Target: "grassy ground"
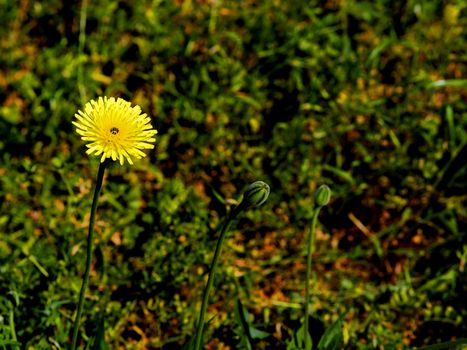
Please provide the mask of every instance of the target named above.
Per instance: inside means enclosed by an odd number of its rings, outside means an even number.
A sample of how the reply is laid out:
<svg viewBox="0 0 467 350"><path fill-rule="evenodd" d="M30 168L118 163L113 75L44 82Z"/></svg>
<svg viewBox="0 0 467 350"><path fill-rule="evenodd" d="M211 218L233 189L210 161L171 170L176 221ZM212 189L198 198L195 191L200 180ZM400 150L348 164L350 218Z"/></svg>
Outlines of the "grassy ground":
<svg viewBox="0 0 467 350"><path fill-rule="evenodd" d="M65 349L70 340L72 318L84 268L85 244L93 186L99 161L86 157L85 148L71 124L74 113L88 101L102 95L123 97L141 106L159 131L155 150L133 167L113 165L105 180L96 223L96 246L82 327L83 343L92 339L100 323L110 349L180 349L193 335L205 278L216 241L218 225L247 184L260 178L272 186L268 205L242 215L226 243L207 315L211 320L206 336L209 349L239 349L239 328L234 316L235 300L240 297L255 327L270 334L267 338L255 340L254 349L283 349L300 322L304 289L305 235L312 213L314 190L323 182L333 188L333 201L321 212L313 270L312 331L315 339L344 311L344 347L351 349L401 349L455 339L467 335L466 285L466 157L467 95L465 38L466 6L463 1L310 1L209 1L105 1L63 4L53 0L41 2L0 0L0 317L0 346L16 338L24 349Z"/></svg>

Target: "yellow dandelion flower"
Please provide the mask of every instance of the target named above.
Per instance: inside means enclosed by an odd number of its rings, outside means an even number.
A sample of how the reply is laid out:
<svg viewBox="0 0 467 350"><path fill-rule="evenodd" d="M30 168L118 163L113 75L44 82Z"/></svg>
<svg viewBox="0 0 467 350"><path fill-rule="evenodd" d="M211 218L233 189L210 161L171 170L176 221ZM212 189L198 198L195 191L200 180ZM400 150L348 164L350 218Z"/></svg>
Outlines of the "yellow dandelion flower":
<svg viewBox="0 0 467 350"><path fill-rule="evenodd" d="M131 164L133 164L131 157L140 158L144 157L145 153L140 150L145 149L153 149L157 130L153 129L150 118L145 114L141 114L141 109L138 105L131 107L131 103L119 98L116 101L115 98L100 97L97 101L92 100L85 105L84 112L80 110L75 115L77 120L72 122L77 127L76 131L84 141L91 141L86 146L89 148L86 153L89 154L101 155L101 163L107 158L111 158L115 161L118 159L123 166L124 158Z"/></svg>

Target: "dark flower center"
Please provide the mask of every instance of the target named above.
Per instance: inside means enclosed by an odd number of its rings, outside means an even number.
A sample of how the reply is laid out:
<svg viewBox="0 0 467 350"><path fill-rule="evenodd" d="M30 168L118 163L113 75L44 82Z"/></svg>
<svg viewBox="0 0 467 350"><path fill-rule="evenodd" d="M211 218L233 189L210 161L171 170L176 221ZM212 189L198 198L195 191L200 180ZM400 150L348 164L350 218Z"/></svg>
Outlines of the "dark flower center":
<svg viewBox="0 0 467 350"><path fill-rule="evenodd" d="M110 129L111 134L115 135L119 133L119 129L115 127L114 127Z"/></svg>

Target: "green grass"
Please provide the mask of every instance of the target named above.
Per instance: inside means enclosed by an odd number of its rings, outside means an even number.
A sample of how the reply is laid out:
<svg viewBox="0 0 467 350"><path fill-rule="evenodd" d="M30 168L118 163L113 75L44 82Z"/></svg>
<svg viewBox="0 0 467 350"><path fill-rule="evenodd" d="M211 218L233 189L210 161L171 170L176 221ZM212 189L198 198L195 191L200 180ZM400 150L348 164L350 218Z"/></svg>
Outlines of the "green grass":
<svg viewBox="0 0 467 350"><path fill-rule="evenodd" d="M254 341L254 349L282 349L298 327L302 314L306 253L305 232L313 213L313 192L320 184L328 184L334 193L331 203L321 211L312 279L313 340L343 313L344 347L351 349L402 349L454 340L467 334L466 287L466 144L467 123L465 45L466 6L460 1L359 1L323 2L249 1L185 2L113 1L87 2L85 36L80 31L81 4L62 5L60 1L34 2L0 0L0 251L0 348L14 349L14 334L23 349L67 348L71 338L72 321L84 267L86 233L98 160L87 158L85 148L70 121L87 100L103 95L123 97L141 106L159 131L155 150L133 167L112 165L105 180L96 221L96 246L80 334L91 343L103 315L105 339L111 349L179 349L193 336L203 288L221 220L246 186L257 178L272 186L267 206L246 213L225 243L208 310L209 326L205 338L212 349L240 348L237 296L250 317L251 326L271 335Z"/></svg>

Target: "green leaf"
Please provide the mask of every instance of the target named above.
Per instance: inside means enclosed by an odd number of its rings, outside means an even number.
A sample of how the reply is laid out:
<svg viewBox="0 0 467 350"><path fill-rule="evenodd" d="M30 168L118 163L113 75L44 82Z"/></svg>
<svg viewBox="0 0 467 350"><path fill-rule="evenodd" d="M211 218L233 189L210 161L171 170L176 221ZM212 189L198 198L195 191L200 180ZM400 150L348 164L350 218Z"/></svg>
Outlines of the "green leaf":
<svg viewBox="0 0 467 350"><path fill-rule="evenodd" d="M240 343L238 344L238 348L245 348L249 350L254 348L252 347L253 339L262 339L267 338L270 334L254 327L251 324L252 317L251 316L241 302L240 298L237 298L235 305L234 312L234 316L237 323L240 326L236 333L240 336Z"/></svg>
<svg viewBox="0 0 467 350"><path fill-rule="evenodd" d="M93 347L92 345L92 350L110 350L109 346L106 344L105 339L105 321L103 313L102 313L99 318L99 323L94 340Z"/></svg>
<svg viewBox="0 0 467 350"><path fill-rule="evenodd" d="M238 345L239 348L245 348L249 350L253 349L251 344L252 342L252 337L250 333L249 318L248 312L243 306L239 298L237 298L235 303L234 314L235 319L237 323L240 327L237 333L240 337L240 342Z"/></svg>
<svg viewBox="0 0 467 350"><path fill-rule="evenodd" d="M337 350L341 349L342 337L343 339L342 332L342 324L345 314L341 314L337 320L327 329L321 338L318 346L318 350Z"/></svg>
<svg viewBox="0 0 467 350"><path fill-rule="evenodd" d="M378 59L379 59L382 54L388 47L396 42L398 42L393 38L388 38L384 40L381 43L373 49L369 55L367 61L372 63Z"/></svg>
<svg viewBox="0 0 467 350"><path fill-rule="evenodd" d="M467 338L461 338L463 339L459 339L452 341L445 342L443 343L437 344L415 348L418 350L432 350L451 349L455 349L458 347L453 347L459 345L467 344Z"/></svg>
<svg viewBox="0 0 467 350"><path fill-rule="evenodd" d="M455 285L456 281L456 277L457 275L455 269L449 269L448 271L441 275L434 277L426 282L426 283L419 288L419 291L428 291L432 293L440 293L451 288Z"/></svg>
<svg viewBox="0 0 467 350"><path fill-rule="evenodd" d="M449 80L438 80L428 84L427 87L428 89L444 87L456 87L463 88L467 87L467 79L453 79Z"/></svg>
<svg viewBox="0 0 467 350"><path fill-rule="evenodd" d="M212 191L212 192L215 197L220 203L225 204L225 200L223 196L211 186L208 185Z"/></svg>
<svg viewBox="0 0 467 350"><path fill-rule="evenodd" d="M251 337L254 339L263 339L267 338L270 334L264 331L258 329L252 326L251 325L249 329L250 331Z"/></svg>
<svg viewBox="0 0 467 350"><path fill-rule="evenodd" d="M11 347L21 346L21 343L16 341L10 340L0 340L0 346L4 346L8 345L13 346Z"/></svg>
<svg viewBox="0 0 467 350"><path fill-rule="evenodd" d="M354 185L356 182L356 180L355 180L350 172L325 164L324 166L323 164L323 169L328 171L339 177L343 180L347 182L351 185Z"/></svg>
<svg viewBox="0 0 467 350"><path fill-rule="evenodd" d="M302 324L295 332L292 340L287 341L287 350L301 350L305 349L306 350L312 350L313 344L313 342L310 335L310 347L306 349L305 348L305 331L304 324Z"/></svg>
<svg viewBox="0 0 467 350"><path fill-rule="evenodd" d="M195 337L192 337L189 341L188 343L183 346L183 350L194 350L195 346Z"/></svg>

